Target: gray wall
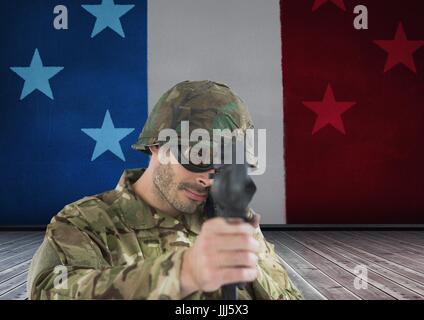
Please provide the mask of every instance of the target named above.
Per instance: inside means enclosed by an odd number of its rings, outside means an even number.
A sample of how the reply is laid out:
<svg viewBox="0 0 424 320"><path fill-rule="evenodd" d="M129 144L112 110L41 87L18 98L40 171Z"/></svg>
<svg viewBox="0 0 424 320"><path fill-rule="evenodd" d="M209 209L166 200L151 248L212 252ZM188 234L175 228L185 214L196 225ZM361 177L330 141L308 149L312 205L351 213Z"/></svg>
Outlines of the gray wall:
<svg viewBox="0 0 424 320"><path fill-rule="evenodd" d="M202 80L207 79L227 83L248 105L256 128L267 128L267 165L265 174L253 177L259 189L251 206L262 215L262 224L285 224L285 190L284 177L282 91L280 25L278 0L151 0L148 4L148 21L149 111L162 93L178 82L185 80Z"/></svg>

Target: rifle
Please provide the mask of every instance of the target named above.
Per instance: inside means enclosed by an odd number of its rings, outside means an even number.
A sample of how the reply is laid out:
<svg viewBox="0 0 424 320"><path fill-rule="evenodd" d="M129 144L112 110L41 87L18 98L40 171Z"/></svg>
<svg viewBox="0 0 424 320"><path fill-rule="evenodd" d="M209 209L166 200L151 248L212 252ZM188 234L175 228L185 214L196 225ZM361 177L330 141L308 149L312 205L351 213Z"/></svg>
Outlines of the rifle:
<svg viewBox="0 0 424 320"><path fill-rule="evenodd" d="M238 165L235 160L236 156L235 152L236 148L234 141L230 146L232 146L232 163L215 165L215 173L210 174L209 178L214 180L210 190L210 196L206 199L205 212L208 217L220 216L226 218L240 218L247 222L249 221L248 210L248 206L256 190L256 185L248 174L248 164L245 162ZM244 284L238 283L223 285L222 290L224 300L238 300L237 287L242 288Z"/></svg>

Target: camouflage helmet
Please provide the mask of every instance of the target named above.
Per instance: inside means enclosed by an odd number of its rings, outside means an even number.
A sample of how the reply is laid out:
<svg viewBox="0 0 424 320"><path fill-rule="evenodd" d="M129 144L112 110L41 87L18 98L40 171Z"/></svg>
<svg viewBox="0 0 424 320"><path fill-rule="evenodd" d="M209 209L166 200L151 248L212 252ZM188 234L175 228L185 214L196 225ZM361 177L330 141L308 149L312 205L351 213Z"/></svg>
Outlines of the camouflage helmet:
<svg viewBox="0 0 424 320"><path fill-rule="evenodd" d="M201 81L187 81L189 80L178 83L162 95L150 114L136 143L132 145L132 148L139 151L150 153L148 147L159 144L158 138L161 130L166 129L173 129L177 132L179 139L182 139L181 134L181 121L189 121L189 133L196 129L206 129L211 137L213 137L213 129L228 129L233 132L236 130L243 133L248 129L254 127L246 105L227 85L207 80ZM252 156L252 152L247 152Z"/></svg>

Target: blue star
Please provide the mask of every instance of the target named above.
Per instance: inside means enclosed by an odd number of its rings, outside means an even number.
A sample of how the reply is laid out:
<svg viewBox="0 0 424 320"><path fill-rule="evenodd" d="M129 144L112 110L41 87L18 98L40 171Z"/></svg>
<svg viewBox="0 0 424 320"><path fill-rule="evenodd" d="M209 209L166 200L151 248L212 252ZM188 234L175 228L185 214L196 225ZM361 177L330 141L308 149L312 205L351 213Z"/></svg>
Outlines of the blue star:
<svg viewBox="0 0 424 320"><path fill-rule="evenodd" d="M107 27L112 29L122 37L125 38L125 35L121 23L120 18L134 7L134 5L116 5L113 0L102 0L102 3L99 5L82 5L83 8L97 18L92 32L91 37L92 38L102 31Z"/></svg>
<svg viewBox="0 0 424 320"><path fill-rule="evenodd" d="M53 94L50 85L49 80L65 67L47 67L43 65L38 49L35 49L34 55L33 55L31 63L29 67L10 67L10 69L26 81L25 82L21 93L20 100L24 98L35 90L37 89L46 95L53 100Z"/></svg>
<svg viewBox="0 0 424 320"><path fill-rule="evenodd" d="M91 160L92 161L108 150L115 154L117 156L125 162L125 159L119 141L131 133L135 128L115 128L110 115L109 110L107 110L104 118L103 123L101 128L93 128L81 129L82 131L96 141L96 144Z"/></svg>

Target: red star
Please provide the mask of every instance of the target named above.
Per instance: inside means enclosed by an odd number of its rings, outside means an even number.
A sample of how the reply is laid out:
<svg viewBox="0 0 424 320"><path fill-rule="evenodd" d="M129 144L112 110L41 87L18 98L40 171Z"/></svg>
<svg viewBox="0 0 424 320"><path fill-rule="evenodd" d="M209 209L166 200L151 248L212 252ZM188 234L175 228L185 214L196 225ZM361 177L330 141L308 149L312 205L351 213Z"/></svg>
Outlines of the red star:
<svg viewBox="0 0 424 320"><path fill-rule="evenodd" d="M402 22L399 22L397 30L395 36L393 40L375 40L374 42L388 53L388 57L384 68L384 72L386 72L398 64L403 64L415 73L416 73L416 68L413 57L413 53L417 50L424 45L424 41L420 40L408 40L404 31L403 27Z"/></svg>
<svg viewBox="0 0 424 320"><path fill-rule="evenodd" d="M336 102L333 91L330 84L328 84L322 102L303 101L302 103L317 114L317 118L313 129L312 134L314 134L321 129L328 125L331 125L338 130L344 134L345 134L344 124L340 115L349 109L357 103L353 102Z"/></svg>
<svg viewBox="0 0 424 320"><path fill-rule="evenodd" d="M316 10L324 4L330 1L331 2L344 11L346 11L346 8L343 0L314 0L314 5L313 3L312 11L314 11Z"/></svg>

